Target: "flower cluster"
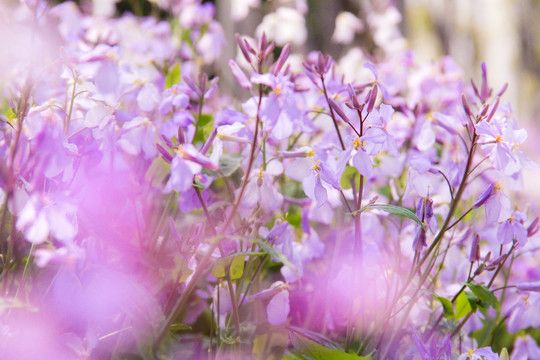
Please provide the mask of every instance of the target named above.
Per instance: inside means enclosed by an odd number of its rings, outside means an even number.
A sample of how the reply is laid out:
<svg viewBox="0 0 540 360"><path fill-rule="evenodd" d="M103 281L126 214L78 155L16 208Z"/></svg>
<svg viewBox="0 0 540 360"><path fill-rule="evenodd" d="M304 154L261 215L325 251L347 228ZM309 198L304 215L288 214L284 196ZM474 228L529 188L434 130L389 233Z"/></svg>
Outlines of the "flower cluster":
<svg viewBox="0 0 540 360"><path fill-rule="evenodd" d="M333 42L351 44L355 33L370 32L376 49L371 56L355 47L339 60L318 52L300 53L308 34L305 28L306 1L280 2L256 30L256 38L236 36L237 58L229 60L227 71L237 83L234 97L208 69L219 59L226 39L212 4L194 0L154 2L155 10L171 17L166 20L128 15L112 18L113 10L95 5L94 16L69 1L53 7L39 0L0 6L0 34L16 34L5 45L8 50L0 62L0 359L107 359L111 358L208 359L509 359L539 357L540 280L537 233L540 225L533 205L514 202L514 192L521 190L522 168L537 168L520 149L528 134L517 123L501 89L490 88L486 64L481 67L481 80L468 85L459 67L448 57L427 65L418 65L397 29L400 16L394 7L372 9L363 21L350 12L338 15ZM258 2L236 1L232 18L241 21Z"/></svg>

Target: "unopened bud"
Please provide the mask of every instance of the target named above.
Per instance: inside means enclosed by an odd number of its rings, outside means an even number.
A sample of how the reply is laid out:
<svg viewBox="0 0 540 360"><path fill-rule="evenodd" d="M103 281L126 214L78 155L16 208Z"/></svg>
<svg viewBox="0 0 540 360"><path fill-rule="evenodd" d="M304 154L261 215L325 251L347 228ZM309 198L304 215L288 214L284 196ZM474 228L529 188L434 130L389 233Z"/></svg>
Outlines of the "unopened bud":
<svg viewBox="0 0 540 360"><path fill-rule="evenodd" d="M462 101L463 107L466 113L469 117L472 116L473 116L473 114L468 103L466 96L463 93L462 97Z"/></svg>
<svg viewBox="0 0 540 360"><path fill-rule="evenodd" d="M481 117L484 117L487 113L489 109L489 105L488 104L484 104L481 109L480 114Z"/></svg>
<svg viewBox="0 0 540 360"><path fill-rule="evenodd" d="M328 101L328 102L331 107L345 122L350 123L350 121L339 105L333 100L329 98Z"/></svg>
<svg viewBox="0 0 540 360"><path fill-rule="evenodd" d="M530 237L534 235L539 231L540 227L539 222L540 218L538 217L536 217L527 229L527 237Z"/></svg>
<svg viewBox="0 0 540 360"><path fill-rule="evenodd" d="M162 146L160 144L156 144L156 146L162 157L166 162L171 163L173 159L172 155Z"/></svg>
<svg viewBox="0 0 540 360"><path fill-rule="evenodd" d="M377 98L378 92L378 86L375 84L371 93L367 108L367 113L371 113L372 112Z"/></svg>
<svg viewBox="0 0 540 360"><path fill-rule="evenodd" d="M496 111L498 108L500 100L500 98L498 95L497 97L493 105L492 104L492 109L490 113L486 119L487 122L490 122L494 115L495 115Z"/></svg>
<svg viewBox="0 0 540 360"><path fill-rule="evenodd" d="M472 208L473 209L475 209L480 207L485 204L486 201L490 198L493 193L495 186L496 183L493 182L481 193L477 200L473 203Z"/></svg>
<svg viewBox="0 0 540 360"><path fill-rule="evenodd" d="M497 97L501 97L504 94L508 87L508 83L505 83L499 92L498 91Z"/></svg>
<svg viewBox="0 0 540 360"><path fill-rule="evenodd" d="M475 94L477 97L477 98L481 99L481 97L480 92L479 92L477 87L473 80L471 78L471 84L475 93Z"/></svg>
<svg viewBox="0 0 540 360"><path fill-rule="evenodd" d="M471 248L469 259L470 262L475 262L480 260L481 256L480 257L480 252L479 241L480 239L478 234L476 234L473 239L473 242Z"/></svg>
<svg viewBox="0 0 540 360"><path fill-rule="evenodd" d="M290 51L290 45L286 44L282 50L280 55L277 61L276 62L273 72L274 75L277 75L280 71L285 63L289 55Z"/></svg>
<svg viewBox="0 0 540 360"><path fill-rule="evenodd" d="M260 53L264 53L266 49L268 43L267 42L267 38L265 32L263 32L260 39L259 44L259 49Z"/></svg>
<svg viewBox="0 0 540 360"><path fill-rule="evenodd" d="M518 290L525 291L540 292L540 282L530 282L526 283L522 283L515 286Z"/></svg>
<svg viewBox="0 0 540 360"><path fill-rule="evenodd" d="M489 88L487 77L487 67L484 61L481 66L482 70L482 76L481 91L480 96L481 94L481 101L484 102L491 96L492 90L493 89Z"/></svg>
<svg viewBox="0 0 540 360"><path fill-rule="evenodd" d="M348 87L349 96L350 98L354 109L358 110L360 109L360 105L357 98L356 93L353 88L351 84L349 82Z"/></svg>
<svg viewBox="0 0 540 360"><path fill-rule="evenodd" d="M178 144L185 144L185 135L184 131L180 125L178 128L177 140L178 138Z"/></svg>
<svg viewBox="0 0 540 360"><path fill-rule="evenodd" d="M174 149L176 147L175 145L169 138L162 134L161 137L161 138L169 148Z"/></svg>
<svg viewBox="0 0 540 360"><path fill-rule="evenodd" d="M244 57L248 63L251 63L251 57L245 44L244 40L237 34L235 35L235 39Z"/></svg>

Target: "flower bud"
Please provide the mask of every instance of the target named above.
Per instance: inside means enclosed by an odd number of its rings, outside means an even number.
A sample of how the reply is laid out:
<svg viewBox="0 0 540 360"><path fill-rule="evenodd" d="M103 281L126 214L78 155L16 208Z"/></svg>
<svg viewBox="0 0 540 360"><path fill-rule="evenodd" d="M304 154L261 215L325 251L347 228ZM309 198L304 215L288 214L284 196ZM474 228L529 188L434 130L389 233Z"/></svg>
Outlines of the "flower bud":
<svg viewBox="0 0 540 360"><path fill-rule="evenodd" d="M185 136L184 131L180 125L178 128L178 133L177 137L178 141L178 144L185 144Z"/></svg>
<svg viewBox="0 0 540 360"><path fill-rule="evenodd" d="M350 121L341 108L335 101L329 98L328 101L328 102L331 107L345 122L350 123Z"/></svg>
<svg viewBox="0 0 540 360"><path fill-rule="evenodd" d="M290 45L286 44L282 50L273 70L273 74L276 75L279 73L286 61L289 55L290 51Z"/></svg>
<svg viewBox="0 0 540 360"><path fill-rule="evenodd" d="M497 97L494 104L492 105L492 109L491 111L486 119L487 122L491 121L491 120L495 114L497 109L498 109L499 104L500 100L500 97Z"/></svg>
<svg viewBox="0 0 540 360"><path fill-rule="evenodd" d="M540 292L540 282L526 282L528 283L523 283L516 285L516 288L521 291L525 291Z"/></svg>
<svg viewBox="0 0 540 360"><path fill-rule="evenodd" d="M378 86L375 84L371 92L371 93L367 107L367 113L371 113L372 112L377 98L378 92Z"/></svg>
<svg viewBox="0 0 540 360"><path fill-rule="evenodd" d="M245 43L243 39L237 34L236 33L235 38L236 42L242 53L244 57L248 63L251 63L251 58Z"/></svg>
<svg viewBox="0 0 540 360"><path fill-rule="evenodd" d="M485 204L485 203L493 193L495 186L496 183L493 182L481 193L477 200L473 203L472 208L473 209L479 208L480 207Z"/></svg>
<svg viewBox="0 0 540 360"><path fill-rule="evenodd" d="M476 234L473 239L469 259L470 262L474 262L479 261L481 257L480 252L479 243L479 239L480 239L478 234Z"/></svg>
<svg viewBox="0 0 540 360"><path fill-rule="evenodd" d="M536 217L527 229L527 237L531 237L532 236L538 232L540 228L539 222L540 218L538 217Z"/></svg>
<svg viewBox="0 0 540 360"><path fill-rule="evenodd" d="M163 147L159 144L156 144L156 146L162 157L166 162L171 163L173 159L172 155Z"/></svg>

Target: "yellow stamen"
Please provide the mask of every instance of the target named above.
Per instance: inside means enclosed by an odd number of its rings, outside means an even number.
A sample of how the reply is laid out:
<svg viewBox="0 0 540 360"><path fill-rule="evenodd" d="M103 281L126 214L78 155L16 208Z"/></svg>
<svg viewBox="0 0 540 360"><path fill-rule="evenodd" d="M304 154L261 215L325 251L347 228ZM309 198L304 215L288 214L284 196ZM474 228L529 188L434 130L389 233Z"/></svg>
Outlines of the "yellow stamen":
<svg viewBox="0 0 540 360"><path fill-rule="evenodd" d="M180 145L179 145L176 151L176 153L182 157L185 157L186 155L185 151L184 151L182 146Z"/></svg>
<svg viewBox="0 0 540 360"><path fill-rule="evenodd" d="M498 134L495 140L495 142L500 142L504 141L502 135L499 134L499 136Z"/></svg>
<svg viewBox="0 0 540 360"><path fill-rule="evenodd" d="M282 92L282 87L280 83L279 86L278 84L274 90L275 94L279 96Z"/></svg>
<svg viewBox="0 0 540 360"><path fill-rule="evenodd" d="M320 160L317 160L312 168L313 170L320 171L321 169L320 165L318 164L320 164Z"/></svg>

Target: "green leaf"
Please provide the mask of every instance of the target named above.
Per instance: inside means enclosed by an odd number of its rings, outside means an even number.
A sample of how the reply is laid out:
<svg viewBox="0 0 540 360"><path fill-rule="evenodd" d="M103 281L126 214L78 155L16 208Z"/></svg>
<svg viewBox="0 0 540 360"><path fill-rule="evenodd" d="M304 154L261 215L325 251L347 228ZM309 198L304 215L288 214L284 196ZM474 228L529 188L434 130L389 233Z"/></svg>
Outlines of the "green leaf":
<svg viewBox="0 0 540 360"><path fill-rule="evenodd" d="M479 285L472 283L466 283L466 284L471 290L480 300L481 301L492 306L497 310L499 306L499 302L496 296L487 287L483 285Z"/></svg>
<svg viewBox="0 0 540 360"><path fill-rule="evenodd" d="M475 311L476 311L479 306L482 307L488 307L490 306L486 304L481 302L479 298L473 293L469 291L466 291L464 292L472 308L473 313Z"/></svg>
<svg viewBox="0 0 540 360"><path fill-rule="evenodd" d="M177 323L172 325L171 325L169 329L174 332L176 331L185 330L191 330L192 328L192 327L186 324L181 323Z"/></svg>
<svg viewBox="0 0 540 360"><path fill-rule="evenodd" d="M506 347L502 349L500 353L500 360L509 360L509 356L507 348Z"/></svg>
<svg viewBox="0 0 540 360"><path fill-rule="evenodd" d="M166 79L165 85L165 89L168 89L174 85L178 84L180 80L180 65L179 63L175 65L175 66L171 68L167 74Z"/></svg>
<svg viewBox="0 0 540 360"><path fill-rule="evenodd" d="M354 214L370 210L380 210L388 213L392 215L400 216L408 218L415 221L418 224L425 230L424 224L422 222L415 214L414 212L407 208L399 206L386 204L369 204L364 207L352 213L354 216Z"/></svg>
<svg viewBox="0 0 540 360"><path fill-rule="evenodd" d="M296 271L296 269L295 265L291 263L287 257L273 247L268 244L262 240L260 239L255 239L255 242L260 246L262 250L269 254L270 256L279 262L281 262L285 265Z"/></svg>
<svg viewBox="0 0 540 360"><path fill-rule="evenodd" d="M353 182L354 180L355 188L359 190L360 184L360 178L361 176L356 167L351 166L347 166L340 180L340 186L344 189L351 189L352 187Z"/></svg>
<svg viewBox="0 0 540 360"><path fill-rule="evenodd" d="M231 274L231 279L233 280L240 279L244 271L244 255L233 254L235 256L227 256L220 259L216 262L212 271L212 275L219 278L221 277L225 277L225 269L229 268L229 274Z"/></svg>
<svg viewBox="0 0 540 360"><path fill-rule="evenodd" d="M245 261L244 260L244 256L238 256L234 258L233 257L229 272L230 270L231 279L235 280L241 278L244 270Z"/></svg>
<svg viewBox="0 0 540 360"><path fill-rule="evenodd" d="M456 300L455 318L458 320L468 315L472 310L472 308L468 298L465 292L462 292L458 297Z"/></svg>
<svg viewBox="0 0 540 360"><path fill-rule="evenodd" d="M288 214L286 219L289 224L295 227L300 227L302 218L300 214L296 213L292 213L294 214Z"/></svg>
<svg viewBox="0 0 540 360"><path fill-rule="evenodd" d="M213 268L212 275L218 278L225 277L226 274L224 269L228 268L232 279L238 279L242 276L244 268L244 255L239 256L219 258Z"/></svg>
<svg viewBox="0 0 540 360"><path fill-rule="evenodd" d="M305 356L310 359L317 360L371 360L371 356L366 356L362 357L352 353L347 353L339 349L334 349L326 347L318 343L292 332L290 333L291 341L294 345L294 349L297 354Z"/></svg>
<svg viewBox="0 0 540 360"><path fill-rule="evenodd" d="M195 134L192 142L194 144L202 142L209 136L212 130L211 124L214 117L210 114L201 114L199 118L197 120L197 128L198 128Z"/></svg>
<svg viewBox="0 0 540 360"><path fill-rule="evenodd" d="M454 314L452 302L446 298L438 296L434 296L435 299L440 302L443 307L444 316L447 318L452 319L454 318Z"/></svg>

